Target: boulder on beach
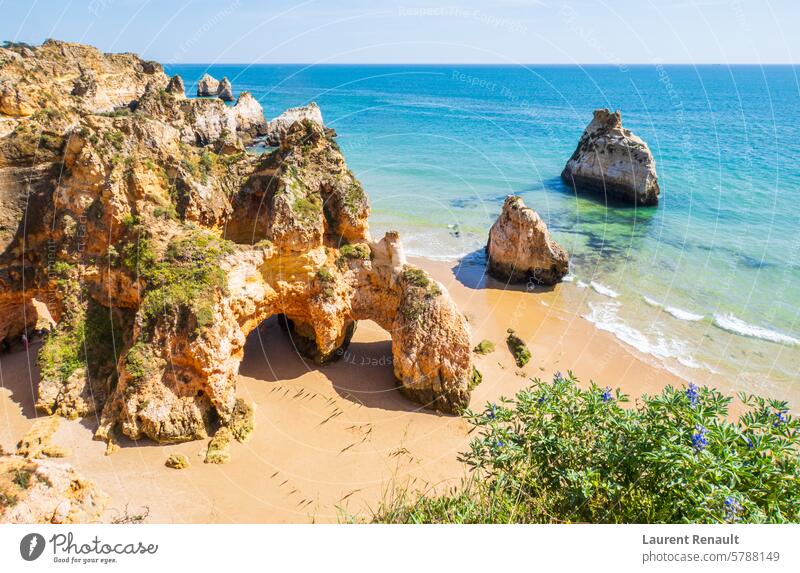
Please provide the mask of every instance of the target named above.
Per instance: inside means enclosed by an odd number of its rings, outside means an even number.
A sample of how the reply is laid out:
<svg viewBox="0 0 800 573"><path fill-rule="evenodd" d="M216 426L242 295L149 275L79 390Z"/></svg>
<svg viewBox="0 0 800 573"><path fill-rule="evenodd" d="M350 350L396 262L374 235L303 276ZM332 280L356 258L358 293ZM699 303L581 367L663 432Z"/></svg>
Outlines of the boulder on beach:
<svg viewBox="0 0 800 573"><path fill-rule="evenodd" d="M577 191L589 191L601 194L638 205L657 205L660 192L654 158L645 142L629 130L622 126L621 115L619 111L612 112L607 109L599 109L594 111L593 119L585 129L576 149L564 168L561 177Z"/></svg>
<svg viewBox="0 0 800 573"><path fill-rule="evenodd" d="M269 145L277 146L285 133L293 124L307 120L320 126L324 126L323 118L320 108L314 101L307 105L288 109L268 123L266 131L265 142Z"/></svg>
<svg viewBox="0 0 800 573"><path fill-rule="evenodd" d="M545 223L533 209L527 207L520 197L509 195L505 201L500 215L490 230L488 243L486 248L488 257L488 270L491 275L500 280L512 282L524 282L530 280L541 285L552 285L558 282L569 272L569 257L567 252L552 239Z"/></svg>
<svg viewBox="0 0 800 573"><path fill-rule="evenodd" d="M225 101L233 101L233 91L231 83L227 77L223 77L219 84L216 96Z"/></svg>
<svg viewBox="0 0 800 573"><path fill-rule="evenodd" d="M205 73L199 81L197 88L197 97L212 97L217 95L218 93L220 83L214 78L207 73Z"/></svg>
<svg viewBox="0 0 800 573"><path fill-rule="evenodd" d="M62 524L90 523L99 521L109 499L107 495L97 488L95 484L76 472L69 464L47 459L31 459L17 455L0 455L0 523L19 524L47 523Z"/></svg>

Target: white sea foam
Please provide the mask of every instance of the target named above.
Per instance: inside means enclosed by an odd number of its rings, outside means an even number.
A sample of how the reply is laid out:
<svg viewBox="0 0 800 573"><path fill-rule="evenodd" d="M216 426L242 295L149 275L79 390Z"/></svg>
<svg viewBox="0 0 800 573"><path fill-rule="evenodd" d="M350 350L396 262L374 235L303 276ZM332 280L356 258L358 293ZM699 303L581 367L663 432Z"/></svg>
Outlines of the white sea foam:
<svg viewBox="0 0 800 573"><path fill-rule="evenodd" d="M607 296L613 298L617 298L620 296L619 293L608 287L602 284L595 281L591 281L590 284L593 290L602 295Z"/></svg>
<svg viewBox="0 0 800 573"><path fill-rule="evenodd" d="M663 304L643 294L643 298L646 304L647 304L654 307L661 308L663 307Z"/></svg>
<svg viewBox="0 0 800 573"><path fill-rule="evenodd" d="M645 303L653 307L662 309L675 318L679 320L695 322L703 319L705 315L698 314L675 307L671 306L666 306L662 303L643 294L643 299Z"/></svg>
<svg viewBox="0 0 800 573"><path fill-rule="evenodd" d="M699 369L703 367L703 365L696 361L690 356L678 356L677 359L679 363L689 368L695 369ZM709 368L706 369L710 370Z"/></svg>
<svg viewBox="0 0 800 573"><path fill-rule="evenodd" d="M714 324L718 327L726 331L743 336L765 340L791 346L795 346L800 345L800 340L791 336L762 327L749 324L731 314L714 314Z"/></svg>
<svg viewBox="0 0 800 573"><path fill-rule="evenodd" d="M574 275L570 274L566 274L562 279L561 278L562 282L573 282L576 280L575 279Z"/></svg>
<svg viewBox="0 0 800 573"><path fill-rule="evenodd" d="M649 336L623 321L619 316L619 310L622 305L618 302L613 301L602 303L589 303L591 312L582 316L601 330L612 333L616 338L644 353L662 359L674 359L684 366L695 369L701 368L703 366L692 358L688 350L689 346L686 342L665 336L662 332L655 331Z"/></svg>
<svg viewBox="0 0 800 573"><path fill-rule="evenodd" d="M588 284L581 280L577 280L576 285L580 288L587 288L588 286Z"/></svg>
<svg viewBox="0 0 800 573"><path fill-rule="evenodd" d="M668 307L670 306L664 308L665 312L680 320L696 322L701 320L705 317L701 314L697 314L675 307Z"/></svg>

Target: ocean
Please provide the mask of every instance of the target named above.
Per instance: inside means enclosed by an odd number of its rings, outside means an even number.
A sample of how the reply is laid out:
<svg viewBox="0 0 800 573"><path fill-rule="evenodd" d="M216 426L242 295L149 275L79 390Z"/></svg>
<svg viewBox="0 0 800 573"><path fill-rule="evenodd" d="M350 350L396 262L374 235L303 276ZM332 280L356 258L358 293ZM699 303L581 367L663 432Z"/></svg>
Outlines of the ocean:
<svg viewBox="0 0 800 573"><path fill-rule="evenodd" d="M796 66L615 66L329 65L167 65L167 73L180 73L192 95L203 72L231 79L235 92L252 91L270 119L289 107L317 101L328 126L334 128L349 167L364 184L372 203L371 229L375 237L390 229L399 229L408 254L481 265L487 234L507 194L518 194L545 219L554 236L571 254L571 273L563 286L575 313L688 380L699 380L711 373L729 378L732 387L778 395L788 387L797 392L800 366L800 209L794 203L800 200L800 82ZM607 203L602 197L577 195L559 177L595 107L621 109L623 124L647 141L656 159L662 198L659 207L635 208Z"/></svg>

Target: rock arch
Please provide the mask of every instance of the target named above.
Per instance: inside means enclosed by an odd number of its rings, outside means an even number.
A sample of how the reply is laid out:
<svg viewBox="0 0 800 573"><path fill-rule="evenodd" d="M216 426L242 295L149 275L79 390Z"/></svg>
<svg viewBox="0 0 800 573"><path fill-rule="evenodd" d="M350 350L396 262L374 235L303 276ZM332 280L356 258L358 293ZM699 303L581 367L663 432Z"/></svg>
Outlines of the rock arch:
<svg viewBox="0 0 800 573"><path fill-rule="evenodd" d="M286 255L273 247L241 249L221 262L228 275L228 294L215 304L213 322L201 339L190 343L183 334L157 333L158 347L168 349L169 355L153 358L162 365L151 372L148 380L133 383L123 360L117 390L105 410L99 435L104 438L116 424L121 424L123 432L134 439L145 436L158 441L176 441L205 437L209 414L218 414L223 424L230 420L236 401L234 384L248 334L273 315L283 315L293 321L297 333L312 342L317 358L327 359L346 343L356 320L373 320L390 333L392 340L393 368L402 392L425 406L445 412L456 412L468 404L471 363L468 324L443 287L424 271L407 263L397 233L390 233L378 242L363 246L370 250L367 258L350 257L331 271L331 279L319 280L318 273L339 251L324 247L308 253Z"/></svg>

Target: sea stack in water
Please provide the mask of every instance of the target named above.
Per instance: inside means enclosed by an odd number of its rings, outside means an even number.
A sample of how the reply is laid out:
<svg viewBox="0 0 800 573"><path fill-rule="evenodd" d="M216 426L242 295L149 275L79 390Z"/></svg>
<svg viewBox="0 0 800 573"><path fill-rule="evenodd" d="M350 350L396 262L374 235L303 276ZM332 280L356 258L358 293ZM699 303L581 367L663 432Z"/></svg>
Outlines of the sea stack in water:
<svg viewBox="0 0 800 573"><path fill-rule="evenodd" d="M607 109L594 110L594 118L586 128L573 154L567 163L561 175L563 179L578 191L585 190L599 193L637 205L657 205L660 192L653 155L644 141L627 129L623 128L620 111L612 112Z"/></svg>
<svg viewBox="0 0 800 573"><path fill-rule="evenodd" d="M538 284L551 285L558 283L569 271L569 257L566 251L553 240L544 222L533 209L527 207L520 197L510 195L505 200L501 214L490 230L487 252L489 273L500 280L512 282L522 282L530 280Z"/></svg>
<svg viewBox="0 0 800 573"><path fill-rule="evenodd" d="M220 85L218 81L207 73L202 76L198 83L197 90L197 97L212 97L217 95Z"/></svg>
<svg viewBox="0 0 800 573"><path fill-rule="evenodd" d="M223 77L219 84L217 96L224 101L233 101L233 92L231 83L227 77Z"/></svg>

